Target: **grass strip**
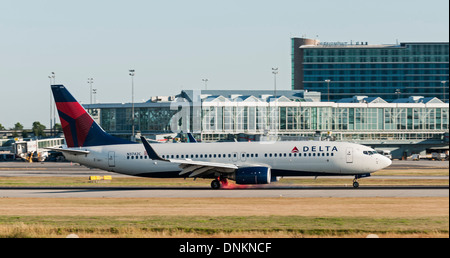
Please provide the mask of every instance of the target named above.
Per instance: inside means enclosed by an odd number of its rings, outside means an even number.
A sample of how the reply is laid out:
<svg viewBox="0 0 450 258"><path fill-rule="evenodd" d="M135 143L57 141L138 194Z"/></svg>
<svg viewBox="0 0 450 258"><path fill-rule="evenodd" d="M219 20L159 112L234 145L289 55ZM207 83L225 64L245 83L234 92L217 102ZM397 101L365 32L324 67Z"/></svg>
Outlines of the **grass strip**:
<svg viewBox="0 0 450 258"><path fill-rule="evenodd" d="M0 216L0 238L64 237L73 232L81 237L216 237L358 237L370 234L377 234L389 237L449 237L449 216L439 217L405 218L328 217L288 216L206 216L202 217L184 216L88 216Z"/></svg>

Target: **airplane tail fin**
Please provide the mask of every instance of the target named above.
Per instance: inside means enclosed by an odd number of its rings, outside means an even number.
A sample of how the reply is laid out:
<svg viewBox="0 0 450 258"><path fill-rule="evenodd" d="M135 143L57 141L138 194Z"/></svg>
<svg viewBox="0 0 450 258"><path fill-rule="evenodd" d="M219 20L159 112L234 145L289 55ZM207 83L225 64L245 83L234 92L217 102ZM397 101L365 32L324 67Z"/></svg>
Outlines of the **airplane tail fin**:
<svg viewBox="0 0 450 258"><path fill-rule="evenodd" d="M63 85L52 85L51 87L65 137L67 146L70 147L98 146L102 145L125 144L133 143L133 142L112 136L104 131L92 118L87 112L70 93Z"/></svg>

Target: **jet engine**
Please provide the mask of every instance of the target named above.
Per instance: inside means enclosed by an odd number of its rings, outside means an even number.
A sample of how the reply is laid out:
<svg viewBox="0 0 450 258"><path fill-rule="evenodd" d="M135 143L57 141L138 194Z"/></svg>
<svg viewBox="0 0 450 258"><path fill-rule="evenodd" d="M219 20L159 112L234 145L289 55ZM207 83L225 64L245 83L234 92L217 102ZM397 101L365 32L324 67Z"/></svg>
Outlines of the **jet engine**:
<svg viewBox="0 0 450 258"><path fill-rule="evenodd" d="M237 169L234 175L234 180L235 180L237 184L270 184L271 182L271 171L269 167L243 167L245 168L241 168Z"/></svg>

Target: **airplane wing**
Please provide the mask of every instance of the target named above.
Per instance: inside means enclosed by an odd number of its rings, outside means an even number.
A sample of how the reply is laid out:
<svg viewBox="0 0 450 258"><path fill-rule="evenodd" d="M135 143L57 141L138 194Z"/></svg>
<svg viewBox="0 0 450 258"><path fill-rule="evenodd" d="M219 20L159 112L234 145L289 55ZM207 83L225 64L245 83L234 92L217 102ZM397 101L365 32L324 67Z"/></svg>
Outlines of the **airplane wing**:
<svg viewBox="0 0 450 258"><path fill-rule="evenodd" d="M90 153L90 151L78 149L70 149L54 148L46 148L44 149L48 149L65 153L76 155L85 155Z"/></svg>
<svg viewBox="0 0 450 258"><path fill-rule="evenodd" d="M164 159L159 156L144 137L140 136L149 157L153 160L157 160L179 164L179 167L184 171L180 172L180 175L191 173L188 177L200 177L205 176L213 172L217 171L223 173L231 173L238 169L237 165L226 163L210 162L200 161L196 161L189 159Z"/></svg>

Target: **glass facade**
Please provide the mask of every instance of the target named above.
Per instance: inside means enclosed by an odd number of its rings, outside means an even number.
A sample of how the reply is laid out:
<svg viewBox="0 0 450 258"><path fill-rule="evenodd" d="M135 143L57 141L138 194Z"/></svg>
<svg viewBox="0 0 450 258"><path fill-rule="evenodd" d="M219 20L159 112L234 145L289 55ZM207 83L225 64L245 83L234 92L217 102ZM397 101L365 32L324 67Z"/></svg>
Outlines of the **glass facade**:
<svg viewBox="0 0 450 258"><path fill-rule="evenodd" d="M389 101L402 97L416 95L427 97L435 97L448 102L449 58L449 47L448 43L402 43L398 45L382 45L378 46L362 45L329 45L301 46L292 50L292 65L293 89L305 89L322 92L322 100L330 99L332 101L357 95L377 96ZM294 78L296 71L298 80ZM300 69L301 76L297 75Z"/></svg>
<svg viewBox="0 0 450 258"><path fill-rule="evenodd" d="M217 103L212 104L208 103L202 107L203 114L202 119L202 134L237 134L241 133L256 134L262 134L268 131L282 135L291 135L308 133L312 134L318 131L331 131L340 135L344 133L366 134L374 132L381 134L393 134L414 134L427 132L432 133L441 133L448 131L449 117L449 108L445 103L429 105L421 104L353 104L333 103L326 106L320 105L295 103L277 104L261 103L257 106L244 107L225 105Z"/></svg>
<svg viewBox="0 0 450 258"><path fill-rule="evenodd" d="M394 144L406 146L396 157L404 153L421 152L427 148L448 146L449 120L449 106L438 99L429 99L418 97L397 100L393 103L389 103L379 98L360 98L356 97L351 100L344 99L337 102L322 102L315 100L310 100L308 96L320 96L307 92L295 91L284 91L282 96L274 97L273 92L253 91L238 94L234 91L225 91L215 92L211 91L206 94L200 92L197 96L193 92L180 94L172 101L154 103L150 102L135 104L135 130L143 135L173 134L191 132L201 141L236 140L242 141L267 139L274 140L293 140L316 139L318 131L322 138L328 136L337 141L350 141L365 144L390 145ZM92 116L106 131L114 135L129 138L131 134L131 104L93 104L85 105Z"/></svg>
<svg viewBox="0 0 450 258"><path fill-rule="evenodd" d="M143 107L135 108L135 130L144 133L157 133L170 132L170 123L171 119L178 110L170 110L170 106L166 107ZM128 107L126 108L102 108L99 113L100 125L104 130L113 134L130 134L132 127L132 118L131 120L132 109Z"/></svg>

